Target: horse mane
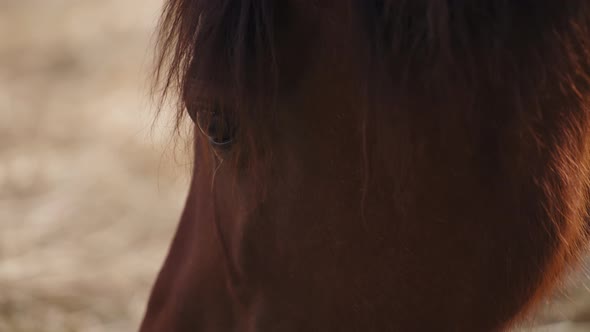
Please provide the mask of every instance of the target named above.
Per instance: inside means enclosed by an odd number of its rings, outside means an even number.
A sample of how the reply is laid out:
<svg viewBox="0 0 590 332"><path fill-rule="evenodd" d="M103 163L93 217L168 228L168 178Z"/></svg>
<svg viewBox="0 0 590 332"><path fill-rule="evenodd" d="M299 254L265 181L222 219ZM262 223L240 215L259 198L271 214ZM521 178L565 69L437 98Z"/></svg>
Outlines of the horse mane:
<svg viewBox="0 0 590 332"><path fill-rule="evenodd" d="M280 64L291 54L283 54L278 46L289 42L286 31L301 23L293 12L300 12L311 21L331 21L349 15L351 43L356 43L362 58L366 59L366 77L359 85L367 97L365 109L359 110L359 128L363 141L359 151L363 158L362 170L367 188L372 165L380 156L393 154L385 145L373 144L393 128L378 128L380 124L421 122L426 115L445 125L448 117L467 117L475 131L481 131L482 121L494 124L505 122L516 114L532 132L536 130L524 114L540 114L542 104L585 104L590 77L590 3L583 1L526 0L522 1L500 0L475 1L463 0L368 0L331 1L327 0L278 2L270 0L167 0L160 22L154 81L162 100L178 95L176 118L178 126L187 113L194 112L203 99L215 99L223 89L224 99L231 95L230 116L238 123L236 135L239 143L231 152L235 170L246 169L250 177L258 178L259 192L264 192L264 176L272 158L272 142L279 133L273 132L277 93L283 81L295 79ZM429 114L415 104L420 99L429 99L442 105L452 103L443 113ZM487 113L480 110L492 101L497 103L495 109ZM407 154L417 142L408 142L408 151L397 151ZM409 135L407 127L393 129ZM443 141L448 131L438 133Z"/></svg>
<svg viewBox="0 0 590 332"><path fill-rule="evenodd" d="M328 0L280 2L269 0L168 0L161 16L157 47L158 52L154 75L155 88L164 100L172 94L179 97L176 118L178 124L200 99L215 98L221 90L232 97L230 110L239 123L237 135L240 143L233 155L248 156L246 164L241 158L233 158L254 173L264 174L263 162L272 159L273 122L277 93L282 79L281 59L290 55L280 54L277 45L289 27L298 24L291 12L299 11L318 20L330 20L344 12L350 16L349 21L362 32L353 37L366 58L367 74L363 85L368 96L366 109L360 111L359 126L367 127L367 123L391 123L391 117L401 117L408 121L421 121L425 111L415 105L415 100L428 98L444 103L460 103L444 111L457 113L434 114L435 119L445 125L445 118L467 111L472 125L482 131L481 122L488 121L495 125L517 114L523 126L528 127L538 141L539 149L548 143L541 141L542 134L528 115L553 117L556 122L585 123L574 118L560 118L558 113L542 109L549 104L575 108L586 104L590 89L590 2L582 0L561 1L547 0L489 0L485 1L453 0L440 1L430 0L411 1L407 0L333 1ZM487 114L482 110L487 107L478 103L488 103L499 96L506 99ZM381 156L389 153L378 148L369 153L366 138L361 153ZM372 164L368 160L364 166L367 178Z"/></svg>
<svg viewBox="0 0 590 332"><path fill-rule="evenodd" d="M451 0L443 1L426 0L416 1L399 0L343 1L294 1L289 4L266 0L167 0L160 20L157 47L158 52L154 75L155 89L165 101L172 93L179 97L177 120L181 121L190 102L207 94L206 89L228 89L234 97L233 106L241 121L250 124L241 126L242 140L255 134L257 139L243 145L254 149L264 144L264 130L246 131L255 124L268 125L281 76L277 45L285 26L296 24L289 14L297 7L305 8L308 14L321 19L330 17L334 7L348 7L363 31L358 41L359 48L366 50L368 68L367 84L382 85L384 95L397 88L397 95L420 90L441 95L452 93L447 87L454 86L483 88L487 85L504 85L507 80L525 80L513 83L513 90L530 87L533 94L543 88L530 82L538 79L541 85L548 80L557 79L571 93L588 82L589 28L590 4L581 0L562 2L549 0L539 1L490 0L486 1ZM566 72L569 77L550 77ZM521 103L516 96L513 101L517 104Z"/></svg>

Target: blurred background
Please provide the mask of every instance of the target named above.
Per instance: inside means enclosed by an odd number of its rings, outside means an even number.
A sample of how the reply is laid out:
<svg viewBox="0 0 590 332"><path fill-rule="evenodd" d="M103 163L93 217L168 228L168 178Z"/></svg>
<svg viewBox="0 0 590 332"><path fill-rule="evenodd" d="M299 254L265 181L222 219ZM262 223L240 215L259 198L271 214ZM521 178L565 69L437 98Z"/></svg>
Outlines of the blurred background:
<svg viewBox="0 0 590 332"><path fill-rule="evenodd" d="M155 122L155 107L149 95L149 78L155 27L163 0L0 0L0 332L136 331L144 310L150 288L164 257L178 219L188 184L189 168L182 152L175 149L172 121L163 115ZM535 317L537 327L523 329L527 331L590 331L590 292L583 268L572 273L566 287L551 298Z"/></svg>
<svg viewBox="0 0 590 332"><path fill-rule="evenodd" d="M153 34L162 0L0 0L0 332L135 331L142 315L149 290L168 247L184 200L189 168L175 158L172 124L163 116L155 122L155 108L149 97L149 79Z"/></svg>

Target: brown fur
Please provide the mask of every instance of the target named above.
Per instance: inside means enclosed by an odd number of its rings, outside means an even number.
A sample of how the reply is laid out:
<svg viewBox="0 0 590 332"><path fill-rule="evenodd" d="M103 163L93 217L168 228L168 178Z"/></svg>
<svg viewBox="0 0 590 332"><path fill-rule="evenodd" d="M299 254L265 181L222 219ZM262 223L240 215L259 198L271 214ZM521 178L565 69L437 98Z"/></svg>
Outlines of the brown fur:
<svg viewBox="0 0 590 332"><path fill-rule="evenodd" d="M587 242L590 157L590 3L584 0L559 1L377 0L366 1L168 0L163 16L157 77L166 92L176 89L181 97L179 121L185 109L197 120L203 105L221 103L223 116L236 125L232 147L221 149L210 144L202 134L195 135L195 164L191 189L176 237L153 292L141 331L497 331L517 323L556 282L566 267L574 263Z"/></svg>

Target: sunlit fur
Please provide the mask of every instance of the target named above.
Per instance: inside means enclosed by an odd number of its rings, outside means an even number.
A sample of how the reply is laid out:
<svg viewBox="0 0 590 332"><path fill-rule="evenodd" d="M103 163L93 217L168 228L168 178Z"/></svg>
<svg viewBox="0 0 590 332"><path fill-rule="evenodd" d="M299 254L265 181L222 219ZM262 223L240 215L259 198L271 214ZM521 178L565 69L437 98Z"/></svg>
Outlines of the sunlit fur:
<svg viewBox="0 0 590 332"><path fill-rule="evenodd" d="M557 282L567 267L575 263L587 243L590 158L590 2L583 0L417 0L291 0L168 0L162 18L156 79L165 97L172 93L180 97L178 120L208 102L223 102L225 115L237 123L235 143L228 152L211 147L201 134L195 136L195 167L187 205L168 258L153 291L142 331L489 331L502 330L518 323Z"/></svg>

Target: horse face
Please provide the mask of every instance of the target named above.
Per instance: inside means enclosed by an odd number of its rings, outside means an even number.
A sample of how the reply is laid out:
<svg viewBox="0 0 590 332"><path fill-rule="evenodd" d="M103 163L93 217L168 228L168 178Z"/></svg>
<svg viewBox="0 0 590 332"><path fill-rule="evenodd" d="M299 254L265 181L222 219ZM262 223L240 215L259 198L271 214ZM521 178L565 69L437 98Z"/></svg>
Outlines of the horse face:
<svg viewBox="0 0 590 332"><path fill-rule="evenodd" d="M273 36L278 40L266 65L277 67L272 103L234 102L259 87L255 78L242 91L231 84L232 74L219 67L215 75L205 75L207 53L190 61L186 81L199 80L198 93L186 88L184 102L195 123L195 163L189 196L172 247L155 286L142 331L217 331L410 330L490 331L505 328L519 318L553 285L567 264L573 262L586 238L589 151L588 146L588 62L580 57L588 39L578 32L582 23L567 10L556 12L547 0L547 9L530 21L517 23L519 7L507 5L506 12L489 12L490 22L461 21L460 9L470 14L470 5L440 8L432 4L407 8L393 2L387 8L405 23L377 37L399 38L399 48L365 40L372 23L350 8L326 2L323 8L298 3L286 8L271 7L270 2L233 13L228 8L205 11L232 27L221 18L250 15L255 22L265 22L263 13L271 9L283 15L274 34L265 34L253 27L251 42ZM211 48L226 44L214 38L214 24L205 19L201 24L202 41ZM473 34L462 35L463 29L439 28L452 17L462 28L473 27ZM177 18L192 12L189 2L171 1L178 6ZM257 77L256 62L244 61L249 67L239 77ZM509 33L491 28L506 19ZM536 23L538 37L524 27ZM587 5L576 9L589 15Z"/></svg>

